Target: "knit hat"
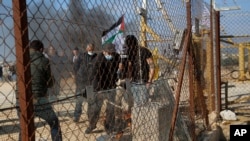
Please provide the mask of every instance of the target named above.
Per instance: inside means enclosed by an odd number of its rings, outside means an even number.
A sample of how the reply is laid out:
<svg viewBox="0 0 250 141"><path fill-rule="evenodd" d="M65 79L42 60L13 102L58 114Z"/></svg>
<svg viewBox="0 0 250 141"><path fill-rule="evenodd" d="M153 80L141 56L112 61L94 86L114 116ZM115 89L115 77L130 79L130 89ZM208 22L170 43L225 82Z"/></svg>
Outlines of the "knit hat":
<svg viewBox="0 0 250 141"><path fill-rule="evenodd" d="M104 45L104 51L109 52L116 52L115 45L111 43L108 43Z"/></svg>

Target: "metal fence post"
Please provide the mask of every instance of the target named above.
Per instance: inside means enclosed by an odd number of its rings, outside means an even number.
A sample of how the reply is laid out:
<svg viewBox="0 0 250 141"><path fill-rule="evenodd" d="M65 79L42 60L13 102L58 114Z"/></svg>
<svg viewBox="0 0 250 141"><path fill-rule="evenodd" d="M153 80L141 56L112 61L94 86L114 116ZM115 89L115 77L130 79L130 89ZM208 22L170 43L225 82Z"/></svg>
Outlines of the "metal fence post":
<svg viewBox="0 0 250 141"><path fill-rule="evenodd" d="M217 96L216 94L217 99L216 106L217 104L216 109L216 110L218 114L221 110L221 68L220 57L221 59L220 51L221 53L220 46L220 13L219 11L215 11L215 29L216 43L215 50L216 60L215 69L216 75L215 73L216 77L216 81L215 79L217 86L216 85L217 89Z"/></svg>
<svg viewBox="0 0 250 141"><path fill-rule="evenodd" d="M17 76L18 76L17 80L18 94L20 105L20 114L21 136L21 140L24 141L35 141L34 126L33 101L32 103L31 81L30 64L30 62L28 45L29 41L28 34L27 12L26 4L26 0L22 0L16 1L17 0L12 0L13 8L14 23L15 43L17 62Z"/></svg>

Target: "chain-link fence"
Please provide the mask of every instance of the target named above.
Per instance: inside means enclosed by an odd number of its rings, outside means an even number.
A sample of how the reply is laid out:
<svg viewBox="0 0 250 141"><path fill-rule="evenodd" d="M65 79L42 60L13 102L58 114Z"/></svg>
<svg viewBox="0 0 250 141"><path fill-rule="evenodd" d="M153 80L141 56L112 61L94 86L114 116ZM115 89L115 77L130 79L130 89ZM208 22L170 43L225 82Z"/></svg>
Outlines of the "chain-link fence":
<svg viewBox="0 0 250 141"><path fill-rule="evenodd" d="M22 133L22 139L33 140L35 135L35 140L51 140L62 133L62 140L168 140L169 136L174 136L174 140L193 140L199 132L195 132L195 124L199 125L200 131L206 129L206 107L202 107L204 98L199 94L203 90L200 86L202 81L199 74L202 70L203 66L191 60L203 60L197 56L197 50L187 49L196 47L196 44L187 37L189 21L191 17L187 17L189 3L182 0L161 1L131 0L124 1L118 0L95 1L87 0L69 0L59 1L26 0L26 5L24 6L25 1L15 1L2 0L0 4L1 32L0 37L2 69L3 71L0 84L0 111L0 132L1 140L18 140L19 133ZM107 77L101 86L105 86L113 81L111 77L117 77L115 67L119 68L118 64L112 69L99 64L94 61L93 70L89 72L84 72L91 64L78 63L83 71L79 74L75 72L75 60L74 53L78 50L81 55L85 56L89 46L95 45L94 53L99 54L96 59L103 54L105 37L113 37L121 32L123 39L128 35L134 35L138 40L139 44L149 49L153 56L147 56L153 59L155 72L153 77L154 81L149 87L140 82L132 83L123 77L119 79L119 83L109 89L96 89L84 83L82 79L99 75L100 81ZM41 80L45 78L36 79L33 72L34 64L37 60L30 51L27 55L27 52L32 45L24 42L27 37L29 41L40 40L44 46L44 56L49 59L54 85L48 89L47 94L36 97L30 94L29 90L35 91L34 80ZM194 0L191 3L192 7L192 18L202 19L201 12L203 8L203 2ZM130 58L123 52L127 46L119 46L119 42L113 42L116 46L116 50L120 55L126 67L126 57ZM139 68L144 74L143 66L135 64L134 69ZM171 135L171 127L174 123L174 135ZM184 46L191 55L186 57ZM132 57L135 62L144 61L134 57ZM144 55L139 53L132 56L139 56ZM29 72L27 68L31 68L31 77ZM24 22L27 15L27 26ZM87 60L83 56L81 60ZM85 90L82 86L88 86ZM34 127L32 126L34 117Z"/></svg>
<svg viewBox="0 0 250 141"><path fill-rule="evenodd" d="M250 35L247 24L249 20L250 13L246 11L238 10L234 11L229 11L221 12L221 20L220 24L221 28L221 35L220 39L221 45L221 67L222 81L224 81L228 89L227 94L223 103L225 104L224 108L234 110L236 114L243 115L248 115L249 113L248 106L245 102L249 101L249 89L247 89L249 84L249 43Z"/></svg>
<svg viewBox="0 0 250 141"><path fill-rule="evenodd" d="M249 91L248 87L249 83L249 58L248 54L249 42L249 34L247 25L249 18L247 18L250 13L239 9L236 6L218 9L212 14L210 8L212 6L207 5L201 15L204 18L198 18L193 22L193 45L194 57L196 61L194 64L195 68L195 72L196 82L194 82L196 93L199 98L197 103L199 108L195 109L198 112L211 113L215 111L218 117L222 110L231 110L236 113L237 117L240 120L244 121L248 120L249 110L248 111ZM194 26L200 22L201 31L197 33L197 26ZM226 126L225 133L229 139L228 127ZM203 106L199 101L206 103L205 107L201 107ZM204 108L208 110L208 112L203 110ZM209 121L210 125L214 122ZM204 123L208 123L206 119ZM203 94L206 98L206 100L204 99Z"/></svg>

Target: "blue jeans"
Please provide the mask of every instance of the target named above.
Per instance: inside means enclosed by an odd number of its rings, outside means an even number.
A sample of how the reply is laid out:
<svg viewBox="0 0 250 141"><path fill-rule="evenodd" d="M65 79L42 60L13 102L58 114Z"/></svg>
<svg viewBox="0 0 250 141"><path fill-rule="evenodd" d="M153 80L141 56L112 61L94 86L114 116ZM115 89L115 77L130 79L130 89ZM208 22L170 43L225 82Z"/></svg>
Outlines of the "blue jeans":
<svg viewBox="0 0 250 141"><path fill-rule="evenodd" d="M46 97L39 97L36 104L34 104L34 112L35 116L36 116L43 119L49 124L51 132L51 135L52 141L62 141L62 135L60 126L58 118L51 105ZM20 110L18 107L17 112L19 118L20 116ZM21 133L19 133L19 141L21 140ZM19 104L17 101L17 106L19 106Z"/></svg>

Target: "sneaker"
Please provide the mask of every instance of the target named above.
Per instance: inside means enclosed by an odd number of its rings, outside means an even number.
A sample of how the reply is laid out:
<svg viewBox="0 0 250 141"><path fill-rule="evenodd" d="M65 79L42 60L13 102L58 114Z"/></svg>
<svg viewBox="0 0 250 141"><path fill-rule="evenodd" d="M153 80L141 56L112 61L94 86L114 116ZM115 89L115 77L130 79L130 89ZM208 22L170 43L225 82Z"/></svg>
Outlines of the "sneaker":
<svg viewBox="0 0 250 141"><path fill-rule="evenodd" d="M85 131L86 134L90 134L96 127L90 127L92 126L88 127Z"/></svg>

